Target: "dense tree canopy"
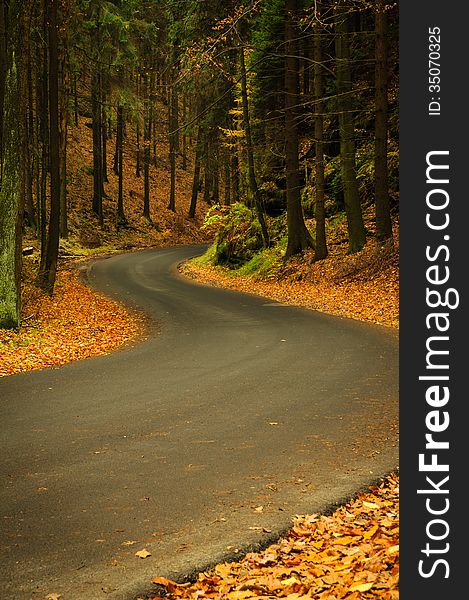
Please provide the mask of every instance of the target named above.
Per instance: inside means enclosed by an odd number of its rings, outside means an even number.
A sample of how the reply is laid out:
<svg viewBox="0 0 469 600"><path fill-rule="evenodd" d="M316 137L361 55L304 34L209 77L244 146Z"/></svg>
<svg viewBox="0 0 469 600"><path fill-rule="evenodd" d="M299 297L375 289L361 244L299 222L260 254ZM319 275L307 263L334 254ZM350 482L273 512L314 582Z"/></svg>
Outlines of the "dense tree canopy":
<svg viewBox="0 0 469 600"><path fill-rule="evenodd" d="M69 139L84 121L92 133L90 171L93 181L86 218L101 228L124 230L132 225L128 217L129 203L137 203L148 227L155 227L150 198L161 193L151 178L152 169L161 164L170 173L170 190L165 202L177 221L177 185L179 169L192 171L192 196L188 217L194 219L197 207L209 210L208 221L217 213L217 260L236 265L264 248L278 247L286 258L312 247L318 260L327 257L327 221L342 218L347 224L349 252L359 251L372 234L381 245L392 240L391 212L397 212L397 5L381 0L372 3L359 0L261 0L200 2L193 0L63 0L28 2L5 0L0 3L0 233L0 326L18 326L20 315L21 238L24 233L36 236L40 250L38 282L49 294L53 293L60 239L70 235L69 220L81 221L68 185L74 165L69 162ZM135 196L126 180L130 159L134 173L144 179L143 199ZM118 197L108 203L107 184L111 171L120 179ZM236 245L226 242L239 220L248 220ZM375 228L371 231L363 219L364 208L375 207ZM136 150L131 158L129 140L136 140Z"/></svg>

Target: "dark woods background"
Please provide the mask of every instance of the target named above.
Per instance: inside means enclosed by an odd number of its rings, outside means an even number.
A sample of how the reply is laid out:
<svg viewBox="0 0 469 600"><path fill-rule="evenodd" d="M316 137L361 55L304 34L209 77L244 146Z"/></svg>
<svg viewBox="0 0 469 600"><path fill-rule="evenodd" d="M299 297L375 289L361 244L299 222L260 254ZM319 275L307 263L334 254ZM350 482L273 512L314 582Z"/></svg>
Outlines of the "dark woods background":
<svg viewBox="0 0 469 600"><path fill-rule="evenodd" d="M152 196L161 192L149 175L162 163L170 175L166 207L176 215L178 172L191 170L193 181L186 219L194 219L198 210L218 206L226 222L250 221L248 246L267 249L281 244L286 259L311 247L318 261L328 255L327 227L344 221L349 252L358 252L372 235L382 247L392 245L392 219L398 212L398 9L395 2L348 0L338 2L299 0L207 1L1 0L0 5L0 233L1 325L17 325L19 321L22 236L35 237L40 249L37 279L43 290L53 293L60 241L77 235L85 220L101 230L120 231L132 227L132 216L137 209L151 228L155 219ZM92 131L92 159L88 168L93 184L86 203L79 203L69 184L75 161L70 155L69 138L84 122ZM219 261L241 261L227 242L217 247ZM143 197L136 199L131 190L133 177L143 178ZM118 193L111 199L106 188L110 175L118 178ZM363 215L371 215L371 226Z"/></svg>

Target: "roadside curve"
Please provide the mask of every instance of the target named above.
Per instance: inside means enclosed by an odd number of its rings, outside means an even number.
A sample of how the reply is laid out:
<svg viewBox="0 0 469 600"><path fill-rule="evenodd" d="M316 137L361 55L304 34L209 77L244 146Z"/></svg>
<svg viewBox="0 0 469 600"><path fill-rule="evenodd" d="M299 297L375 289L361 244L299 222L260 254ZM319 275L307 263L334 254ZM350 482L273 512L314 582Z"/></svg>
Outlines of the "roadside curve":
<svg viewBox="0 0 469 600"><path fill-rule="evenodd" d="M285 305L263 298L194 283L174 274L176 264L203 251L201 246L180 246L113 256L90 263L86 277L93 287L144 312L158 325L146 341L105 356L0 379L1 460L0 523L0 599L45 599L48 594L61 594L61 600L130 599L149 588L152 576L173 576L196 569L246 547L264 542L288 528L294 514L319 511L349 496L398 465L398 333L392 330ZM152 555L142 560L134 554L145 548Z"/></svg>

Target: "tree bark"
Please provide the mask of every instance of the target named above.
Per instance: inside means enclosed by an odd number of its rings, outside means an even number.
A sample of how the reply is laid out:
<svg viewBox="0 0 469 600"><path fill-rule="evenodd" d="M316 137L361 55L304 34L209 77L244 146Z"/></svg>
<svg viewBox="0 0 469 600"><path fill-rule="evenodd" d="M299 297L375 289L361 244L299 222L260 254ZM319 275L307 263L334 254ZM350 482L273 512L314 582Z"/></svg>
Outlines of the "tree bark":
<svg viewBox="0 0 469 600"><path fill-rule="evenodd" d="M3 0L0 3L0 185L3 174L3 139L4 117L4 102L6 90L7 64L7 43L6 18L7 2Z"/></svg>
<svg viewBox="0 0 469 600"><path fill-rule="evenodd" d="M288 239L285 260L313 246L313 240L305 224L301 201L301 194L299 172L299 149L297 111L299 84L298 33L296 23L298 8L298 0L286 0L285 7L286 12L285 23L285 145L287 216Z"/></svg>
<svg viewBox="0 0 469 600"><path fill-rule="evenodd" d="M324 146L323 142L324 134L323 111L324 113L324 84L323 79L321 30L319 25L321 12L321 7L319 3L317 5L318 17L313 42L314 70L315 121L315 215L316 221L315 260L321 260L327 257L328 253L326 237L325 198Z"/></svg>
<svg viewBox="0 0 469 600"><path fill-rule="evenodd" d="M256 178L250 120L249 107L247 89L247 81L244 51L242 46L240 50L241 90L243 118L248 166L249 185L252 196L257 217L261 228L263 243L266 248L270 246L270 240L265 218L262 208L262 202Z"/></svg>
<svg viewBox="0 0 469 600"><path fill-rule="evenodd" d="M67 180L67 154L68 132L69 105L70 91L70 75L68 55L68 30L62 31L62 49L59 58L59 79L60 83L59 92L59 146L60 158L60 237L64 239L68 238L68 209Z"/></svg>
<svg viewBox="0 0 469 600"><path fill-rule="evenodd" d="M127 225L127 221L124 210L123 191L123 135L124 113L123 106L119 104L117 111L117 140L116 144L117 148L117 160L118 182L118 192L117 215L117 228L126 227Z"/></svg>
<svg viewBox="0 0 469 600"><path fill-rule="evenodd" d="M182 133L182 170L187 170L187 133L185 125L187 118L187 107L186 94L183 94L182 103L182 118L183 122Z"/></svg>
<svg viewBox="0 0 469 600"><path fill-rule="evenodd" d="M18 327L20 322L21 298L20 278L21 274L22 203L21 198L21 162L22 144L24 140L20 106L22 95L22 56L20 28L20 20L26 3L11 1L9 5L9 16L8 49L6 42L0 52L4 50L3 75L0 79L0 94L3 99L2 114L3 118L2 153L4 168L0 191L0 327L5 328ZM5 1L0 0L0 13L5 14Z"/></svg>
<svg viewBox="0 0 469 600"><path fill-rule="evenodd" d="M102 126L101 121L102 113L101 109L100 84L100 75L98 71L92 74L92 86L91 90L92 98L92 122L93 144L93 199L92 208L94 213L98 216L101 227L103 224L102 191L103 190L102 169Z"/></svg>
<svg viewBox="0 0 469 600"><path fill-rule="evenodd" d="M349 29L350 15L339 8L335 8L335 38L336 60L337 94L337 101L339 117L341 172L348 228L349 242L349 252L353 253L362 249L366 242L366 234L363 221L358 185L356 177L354 127L353 118L352 85L350 59L350 34Z"/></svg>
<svg viewBox="0 0 469 600"><path fill-rule="evenodd" d="M144 103L145 107L144 112L144 142L143 159L144 181L144 199L143 216L151 223L150 206L150 183L149 176L151 153L151 144L150 113L148 93L148 77L145 73L144 78Z"/></svg>
<svg viewBox="0 0 469 600"><path fill-rule="evenodd" d="M202 152L203 143L202 142L202 128L199 124L198 129L196 147L194 168L194 172L192 190L190 207L189 212L189 218L195 218L196 209L199 186Z"/></svg>
<svg viewBox="0 0 469 600"><path fill-rule="evenodd" d="M169 137L169 151L170 173L170 195L168 207L171 211L175 212L175 196L176 174L176 155L177 149L176 145L177 133L177 95L174 89L174 83L172 83L170 90L169 113L168 133Z"/></svg>
<svg viewBox="0 0 469 600"><path fill-rule="evenodd" d="M59 245L60 223L60 153L59 130L59 75L58 52L58 37L57 0L51 0L47 3L48 9L49 73L49 149L50 171L50 211L45 259L45 263L39 274L39 283L43 290L51 296L53 292L56 278L56 273Z"/></svg>
<svg viewBox="0 0 469 600"><path fill-rule="evenodd" d="M392 241L392 224L390 212L388 186L387 144L388 124L387 47L387 17L385 0L377 0L375 10L375 31L376 35L375 56L376 60L375 73L375 173L374 181L375 203L376 239L380 244L384 244L388 241Z"/></svg>

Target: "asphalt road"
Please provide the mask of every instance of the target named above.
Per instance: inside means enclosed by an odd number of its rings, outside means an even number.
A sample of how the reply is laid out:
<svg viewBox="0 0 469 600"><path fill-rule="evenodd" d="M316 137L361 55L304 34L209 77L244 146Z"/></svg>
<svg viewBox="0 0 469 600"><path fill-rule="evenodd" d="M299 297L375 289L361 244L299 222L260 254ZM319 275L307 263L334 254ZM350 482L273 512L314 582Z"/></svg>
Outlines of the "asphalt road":
<svg viewBox="0 0 469 600"><path fill-rule="evenodd" d="M44 599L50 594L61 594L61 600L135 599L151 589L152 576L174 576L263 544L289 527L294 514L317 512L333 506L398 465L398 338L393 330L279 304L267 299L187 282L175 272L178 262L201 251L199 247L178 247L118 255L89 264L87 276L92 285L146 312L156 324L147 340L109 355L0 380L1 461L0 519L0 600ZM134 553L145 548L152 554L144 560Z"/></svg>

